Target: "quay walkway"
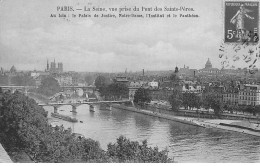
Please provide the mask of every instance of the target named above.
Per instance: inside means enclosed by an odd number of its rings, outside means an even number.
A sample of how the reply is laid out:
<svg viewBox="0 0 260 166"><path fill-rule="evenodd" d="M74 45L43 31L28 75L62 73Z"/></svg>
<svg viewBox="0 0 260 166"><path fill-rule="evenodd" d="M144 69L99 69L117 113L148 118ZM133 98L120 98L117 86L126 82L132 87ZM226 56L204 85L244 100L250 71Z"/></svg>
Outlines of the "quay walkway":
<svg viewBox="0 0 260 166"><path fill-rule="evenodd" d="M260 136L260 128L259 124L251 123L247 121L239 120L216 119L206 119L190 117L177 116L163 113L160 113L148 110L140 109L132 107L129 107L117 104L113 104L112 107L119 109L136 112L152 116L166 119L171 120L178 122L206 128L214 128L221 129L248 134L258 136Z"/></svg>
<svg viewBox="0 0 260 166"><path fill-rule="evenodd" d="M1 144L0 145L0 163L13 163L13 161L12 161L7 153Z"/></svg>

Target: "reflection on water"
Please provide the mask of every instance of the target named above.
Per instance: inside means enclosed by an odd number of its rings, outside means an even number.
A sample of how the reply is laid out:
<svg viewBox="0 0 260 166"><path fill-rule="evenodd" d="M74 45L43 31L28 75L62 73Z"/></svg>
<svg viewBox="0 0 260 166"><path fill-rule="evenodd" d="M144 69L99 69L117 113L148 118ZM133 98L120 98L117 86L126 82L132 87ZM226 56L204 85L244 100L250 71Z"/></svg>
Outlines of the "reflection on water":
<svg viewBox="0 0 260 166"><path fill-rule="evenodd" d="M259 137L233 132L216 129L207 129L171 121L159 118L122 110L114 109L112 111L104 110L99 110L99 106L95 106L95 112L89 112L89 105L82 105L77 108L77 113L74 115L71 111L71 106L63 106L58 108L66 111L60 111L61 114L72 116L77 118L80 122L75 124L54 118L50 118L50 122L55 121L58 123L62 124L66 127L71 127L74 132L82 134L85 136L99 141L102 148L106 149L108 143L114 142L121 134L134 141L141 141L147 139L149 146L157 146L162 150L167 148L170 157L174 157L176 161L181 162L259 162L260 158L259 154L260 150L260 144ZM52 107L44 107L49 113L54 111Z"/></svg>

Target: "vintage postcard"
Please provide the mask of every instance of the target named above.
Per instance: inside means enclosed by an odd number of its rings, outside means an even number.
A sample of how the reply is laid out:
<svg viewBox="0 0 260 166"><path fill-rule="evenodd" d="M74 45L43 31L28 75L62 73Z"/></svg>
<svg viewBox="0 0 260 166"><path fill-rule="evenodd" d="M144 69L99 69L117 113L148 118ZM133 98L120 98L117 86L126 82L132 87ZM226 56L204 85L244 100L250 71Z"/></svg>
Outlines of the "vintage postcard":
<svg viewBox="0 0 260 166"><path fill-rule="evenodd" d="M0 0L0 163L204 163L260 163L260 81L259 6L260 0Z"/></svg>

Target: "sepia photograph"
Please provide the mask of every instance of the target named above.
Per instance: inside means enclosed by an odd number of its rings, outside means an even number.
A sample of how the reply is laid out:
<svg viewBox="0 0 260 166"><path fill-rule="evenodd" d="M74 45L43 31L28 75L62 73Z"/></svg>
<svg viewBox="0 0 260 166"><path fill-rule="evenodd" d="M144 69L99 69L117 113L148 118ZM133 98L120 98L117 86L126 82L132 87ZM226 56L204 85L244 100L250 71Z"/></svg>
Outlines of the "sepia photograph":
<svg viewBox="0 0 260 166"><path fill-rule="evenodd" d="M176 163L260 163L260 81L259 6L260 0L0 0L0 164L23 163Z"/></svg>

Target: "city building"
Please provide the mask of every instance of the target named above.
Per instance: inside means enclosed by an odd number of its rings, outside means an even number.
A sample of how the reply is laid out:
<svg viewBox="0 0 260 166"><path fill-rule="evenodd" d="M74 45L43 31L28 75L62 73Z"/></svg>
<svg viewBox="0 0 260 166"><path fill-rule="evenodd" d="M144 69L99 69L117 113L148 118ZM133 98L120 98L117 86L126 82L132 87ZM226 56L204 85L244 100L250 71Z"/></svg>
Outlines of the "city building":
<svg viewBox="0 0 260 166"><path fill-rule="evenodd" d="M195 77L196 76L198 72L197 69L191 69L187 66L184 65L184 67L179 69L179 75L181 78L190 77Z"/></svg>
<svg viewBox="0 0 260 166"><path fill-rule="evenodd" d="M223 102L227 104L233 105L237 105L239 102L239 89L237 88L229 88L224 92L223 93Z"/></svg>
<svg viewBox="0 0 260 166"><path fill-rule="evenodd" d="M65 86L72 85L72 77L68 75L61 75L59 76L54 78L58 81L58 82L60 86Z"/></svg>
<svg viewBox="0 0 260 166"><path fill-rule="evenodd" d="M154 81L149 82L148 85L150 88L154 89L158 89L159 87L159 86L158 82L157 82L153 80Z"/></svg>
<svg viewBox="0 0 260 166"><path fill-rule="evenodd" d="M130 81L126 78L128 77L123 76L117 76L114 80L116 81L114 82L126 84L126 86L129 82Z"/></svg>
<svg viewBox="0 0 260 166"><path fill-rule="evenodd" d="M184 84L182 87L182 93L186 93L184 92L191 93L202 93L202 86L196 85L195 86L193 85Z"/></svg>
<svg viewBox="0 0 260 166"><path fill-rule="evenodd" d="M133 81L132 83L131 81L128 87L129 91L129 99L132 100L134 99L135 92L140 88L143 86L144 82L142 81L138 82L140 81Z"/></svg>
<svg viewBox="0 0 260 166"><path fill-rule="evenodd" d="M245 84L240 87L239 96L238 104L241 105L250 105L254 106L256 105L260 105L260 85L246 84Z"/></svg>
<svg viewBox="0 0 260 166"><path fill-rule="evenodd" d="M222 74L222 71L216 68L213 68L211 62L209 58L208 59L205 65L205 68L198 70L198 74L201 75L215 75Z"/></svg>

